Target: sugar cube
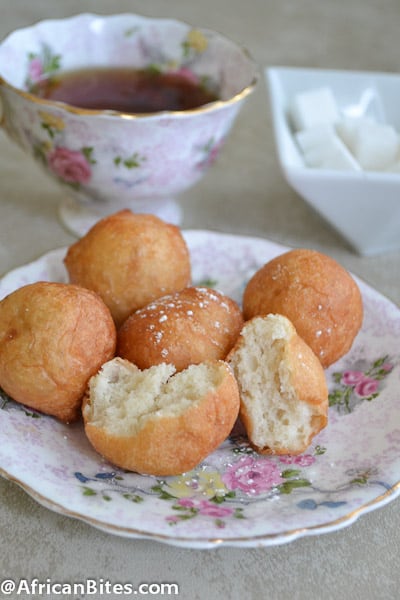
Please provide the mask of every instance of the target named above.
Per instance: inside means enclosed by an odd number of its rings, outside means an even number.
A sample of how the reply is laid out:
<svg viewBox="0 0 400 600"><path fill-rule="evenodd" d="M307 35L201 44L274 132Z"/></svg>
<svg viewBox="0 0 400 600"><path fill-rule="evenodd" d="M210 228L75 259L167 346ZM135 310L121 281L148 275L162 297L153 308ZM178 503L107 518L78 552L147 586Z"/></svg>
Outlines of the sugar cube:
<svg viewBox="0 0 400 600"><path fill-rule="evenodd" d="M315 126L296 132L295 135L298 144L303 152L305 152L319 146L323 146L326 142L330 140L333 135L335 135L335 130L333 126L329 124L324 124Z"/></svg>
<svg viewBox="0 0 400 600"><path fill-rule="evenodd" d="M360 170L360 167L345 145L336 133L333 127L329 125L323 125L319 127L318 126L295 133L295 136L298 143L303 152L305 163L310 167L334 169L337 170Z"/></svg>
<svg viewBox="0 0 400 600"><path fill-rule="evenodd" d="M307 165L316 167L337 170L349 170L356 171L360 170L360 166L347 148L337 135L333 135L328 141L328 138L323 146L316 146L304 152L304 158Z"/></svg>
<svg viewBox="0 0 400 600"><path fill-rule="evenodd" d="M370 123L357 129L354 144L354 156L363 168L367 170L384 170L391 164L395 162L399 151L399 135L392 126L388 125Z"/></svg>
<svg viewBox="0 0 400 600"><path fill-rule="evenodd" d="M290 110L291 119L296 130L301 130L324 124L334 124L339 118L339 111L333 94L330 88L324 87L303 92L296 95L293 100Z"/></svg>

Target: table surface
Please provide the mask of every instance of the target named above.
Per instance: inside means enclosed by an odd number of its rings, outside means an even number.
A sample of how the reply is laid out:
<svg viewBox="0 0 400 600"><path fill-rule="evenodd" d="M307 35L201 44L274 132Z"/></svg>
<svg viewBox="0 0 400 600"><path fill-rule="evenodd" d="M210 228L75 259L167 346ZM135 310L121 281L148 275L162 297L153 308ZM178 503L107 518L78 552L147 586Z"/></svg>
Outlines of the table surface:
<svg viewBox="0 0 400 600"><path fill-rule="evenodd" d="M400 584L399 554L400 546L400 499L361 517L353 525L336 532L299 539L289 544L264 548L219 548L211 550L182 549L150 541L126 539L100 532L86 524L52 512L39 505L14 483L0 479L0 539L1 545L0 578L52 580L73 583L89 577L109 579L113 582L177 582L181 599L214 598L320 599L384 600L397 597ZM317 0L205 0L200 2L119 0L114 1L42 0L14 0L1 7L0 38L14 29L48 17L61 17L83 12L136 12L151 16L177 17L191 23L219 30L247 47L262 69L270 65L397 71L399 66L398 35L400 3L396 0L355 0L322 2ZM245 105L221 155L204 180L182 197L184 228L209 229L260 236L294 247L311 247L329 254L396 303L400 303L399 252L368 258L357 256L342 239L289 188L282 176L275 153L266 88L262 77L256 90ZM71 243L74 239L59 223L57 209L62 196L56 185L44 178L37 166L0 132L0 273L30 261L48 250Z"/></svg>

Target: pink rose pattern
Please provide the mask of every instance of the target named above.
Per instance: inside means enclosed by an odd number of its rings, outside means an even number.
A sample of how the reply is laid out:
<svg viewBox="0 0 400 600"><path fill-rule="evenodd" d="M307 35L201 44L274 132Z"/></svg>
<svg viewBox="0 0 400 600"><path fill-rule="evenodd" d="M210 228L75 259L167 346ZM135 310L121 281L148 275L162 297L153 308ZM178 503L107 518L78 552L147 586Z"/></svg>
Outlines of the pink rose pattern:
<svg viewBox="0 0 400 600"><path fill-rule="evenodd" d="M245 505L253 501L257 501L260 497L271 498L290 493L298 488L311 486L311 482L301 476L300 468L307 468L315 462L316 456L324 453L326 449L316 445L313 453L297 456L285 456L275 457L261 456L251 449L246 439L240 436L228 439L234 459L224 466L222 470L209 470L210 466L200 473L207 473L209 483L216 482L215 495L208 497L191 485L187 485L187 495L174 494L174 487L170 481L158 480L148 493L155 494L160 499L171 503L173 513L166 516L166 522L172 526L196 517L212 519L217 528L225 528L227 519L245 519ZM81 483L84 496L98 496L109 502L112 498L110 491L121 494L124 499L137 503L143 502L145 497L138 488L133 489L123 483L124 477L122 473L112 472L101 472L91 478L77 471L74 476ZM192 477L196 477L195 473L186 475L189 484ZM97 484L107 483L106 490L99 488Z"/></svg>
<svg viewBox="0 0 400 600"><path fill-rule="evenodd" d="M279 466L270 460L247 455L240 458L239 460L228 467L222 477L223 481L230 490L239 490L253 496L269 490L284 482L280 472Z"/></svg>
<svg viewBox="0 0 400 600"><path fill-rule="evenodd" d="M31 53L28 54L28 66L25 84L27 90L31 92L33 87L43 78L50 78L61 69L61 57L59 54L55 54L47 44L42 44L39 52Z"/></svg>
<svg viewBox="0 0 400 600"><path fill-rule="evenodd" d="M97 162L93 156L93 148L88 146L77 149L72 149L67 147L63 144L65 127L65 123L62 118L50 112L42 111L40 114L41 129L46 132L48 139L44 140L35 139L33 145L34 155L42 161L48 168L51 173L64 183L76 188L89 183L92 177L92 166Z"/></svg>
<svg viewBox="0 0 400 600"><path fill-rule="evenodd" d="M70 150L64 147L55 147L50 153L47 158L48 160L48 165L51 171L67 183L71 183L84 184L88 183L91 177L91 168L88 160L82 152Z"/></svg>
<svg viewBox="0 0 400 600"><path fill-rule="evenodd" d="M202 500L187 498L183 498L178 500L177 504L174 506L175 510L180 511L183 509L185 512L167 517L167 521L171 524L175 524L182 520L182 516L184 516L184 521L193 516L200 515L213 518L217 520L217 527L223 527L224 523L221 519L234 516L235 510L234 508L219 505L207 500ZM184 510L188 508L188 513Z"/></svg>
<svg viewBox="0 0 400 600"><path fill-rule="evenodd" d="M247 439L240 437L228 439L235 459L226 465L222 472L208 471L210 481L221 479L214 496L210 498L198 493L188 486L187 496L181 497L174 496L174 489L170 482L161 480L151 488L151 493L156 495L161 499L172 503L171 507L174 512L164 518L171 527L195 517L211 519L218 529L225 528L227 519L246 519L244 511L246 504L263 496L267 498L290 493L296 488L309 486L311 482L301 477L300 467L308 467L314 463L316 455L324 453L325 449L317 446L314 454L305 454L301 456L290 456L272 457L260 456L250 448ZM120 493L125 499L136 503L145 501L142 494L123 483L124 475L114 472L101 472L91 478L78 471L74 476L81 483L84 496L98 496L109 502L112 498L109 490ZM99 489L97 485L107 483L107 489Z"/></svg>
<svg viewBox="0 0 400 600"><path fill-rule="evenodd" d="M28 68L28 76L31 82L35 83L39 82L42 78L44 74L44 71L42 62L40 58L36 57L30 61Z"/></svg>
<svg viewBox="0 0 400 600"><path fill-rule="evenodd" d="M379 396L383 381L392 372L394 364L390 361L388 355L373 361L372 365L359 365L365 368L347 369L342 372L333 373L333 379L337 386L329 393L329 402L330 406L335 408L340 414L350 414L362 401L371 401Z"/></svg>
<svg viewBox="0 0 400 600"><path fill-rule="evenodd" d="M308 454L305 454L297 456L281 456L279 460L281 463L288 464L294 464L303 467L307 467L312 465L316 461L315 456Z"/></svg>
<svg viewBox="0 0 400 600"><path fill-rule="evenodd" d="M91 161L85 150L72 150L60 145L60 140L55 144L55 136L60 134L57 127L53 127L41 117L41 127L50 136L50 141L34 140L33 147L34 155L47 165L50 171L66 183L76 187L82 184L87 184L91 178L91 164L95 161ZM25 83L27 91L33 91L36 84L44 78L50 79L61 69L61 55L55 54L47 44L43 44L38 52L28 54L28 65Z"/></svg>

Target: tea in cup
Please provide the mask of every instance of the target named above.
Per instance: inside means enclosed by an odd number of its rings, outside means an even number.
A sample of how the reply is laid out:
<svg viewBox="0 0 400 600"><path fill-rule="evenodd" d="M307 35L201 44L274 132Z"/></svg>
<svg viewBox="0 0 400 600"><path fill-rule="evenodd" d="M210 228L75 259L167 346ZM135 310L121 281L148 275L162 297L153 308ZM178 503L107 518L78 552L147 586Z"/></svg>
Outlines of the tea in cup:
<svg viewBox="0 0 400 600"><path fill-rule="evenodd" d="M221 149L244 101L254 88L258 75L254 62L243 48L216 32L195 28L176 20L148 18L132 14L106 16L83 14L63 19L45 21L11 33L0 45L0 102L2 109L2 124L9 137L38 161L48 175L60 183L66 193L60 208L61 219L71 232L81 236L99 218L123 208L156 214L169 222L180 223L182 215L177 196L200 180Z"/></svg>

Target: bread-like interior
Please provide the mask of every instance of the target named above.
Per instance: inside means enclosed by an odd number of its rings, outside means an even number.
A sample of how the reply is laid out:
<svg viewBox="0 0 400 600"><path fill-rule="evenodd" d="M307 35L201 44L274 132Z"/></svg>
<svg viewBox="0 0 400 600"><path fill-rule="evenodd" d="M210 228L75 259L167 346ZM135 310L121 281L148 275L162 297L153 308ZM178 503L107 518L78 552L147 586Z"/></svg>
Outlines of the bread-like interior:
<svg viewBox="0 0 400 600"><path fill-rule="evenodd" d="M177 475L191 470L220 445L229 434L238 416L240 403L238 386L230 366L225 361L211 361L191 366L176 374L174 366L164 364L156 365L142 371L136 366L125 359L116 358L104 365L97 375L90 380L88 393L84 401L83 416L86 435L93 446L102 456L114 464L127 470L157 476Z"/></svg>
<svg viewBox="0 0 400 600"><path fill-rule="evenodd" d="M257 317L247 322L242 331L238 344L228 358L239 385L241 400L240 414L251 442L259 452L281 454L298 454L307 448L312 438L327 423L327 389L323 370L316 356L298 335L290 321L281 315L269 315L265 317Z"/></svg>
<svg viewBox="0 0 400 600"><path fill-rule="evenodd" d="M161 364L142 371L129 361L120 358L116 358L104 364L98 375L91 379L89 387L89 400L85 406L84 415L88 422L110 434L121 436L132 436L145 426L147 420L154 418L177 417L187 409L201 403L208 392L218 387L226 374L225 368L218 368L208 363L190 366L184 371L176 374L174 365Z"/></svg>
<svg viewBox="0 0 400 600"><path fill-rule="evenodd" d="M89 399L84 408L84 415L90 424L103 429L108 433L123 436L135 435L143 426L148 419L166 417L177 417L187 409L201 403L209 392L218 388L226 374L226 367L215 367L215 363L203 363L189 366L185 371L176 374L174 365L161 364L142 371L131 362L118 357L104 364L98 375L91 379L89 387Z"/></svg>

